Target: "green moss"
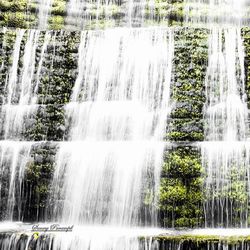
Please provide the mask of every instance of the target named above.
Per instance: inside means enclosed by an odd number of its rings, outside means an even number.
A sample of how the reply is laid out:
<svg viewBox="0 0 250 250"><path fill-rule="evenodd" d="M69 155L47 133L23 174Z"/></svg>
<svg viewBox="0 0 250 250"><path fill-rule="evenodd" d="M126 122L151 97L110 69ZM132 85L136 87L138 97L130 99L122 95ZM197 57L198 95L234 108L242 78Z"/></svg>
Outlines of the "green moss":
<svg viewBox="0 0 250 250"><path fill-rule="evenodd" d="M200 161L195 154L188 154L188 152L184 150L180 149L178 150L173 152L167 156L165 163L163 168L162 175L174 178L179 178L183 180L184 183L185 179L190 179L200 177L201 173L201 165Z"/></svg>
<svg viewBox="0 0 250 250"><path fill-rule="evenodd" d="M8 32L0 31L0 47L3 49L1 54L0 55L0 63L1 67L0 72L0 91L2 95L5 87L5 85L6 79L8 74L8 70L12 63L12 57L14 42L15 44L16 33L13 31Z"/></svg>
<svg viewBox="0 0 250 250"><path fill-rule="evenodd" d="M170 1L158 0L156 2L155 0L154 11L154 16L155 20L162 20L167 19L169 25L173 25L174 22L176 22L180 25L183 20L183 2L179 3L178 2L174 3ZM150 6L149 5L147 9L146 7L146 18L150 18L152 14L150 8Z"/></svg>
<svg viewBox="0 0 250 250"><path fill-rule="evenodd" d="M195 235L182 234L178 235L173 235L175 236L169 235L164 235L156 237L154 237L154 240L163 241L174 241L179 242L190 241L194 243L198 246L203 243L208 243L208 242L212 243L216 243L220 242L229 245L233 245L238 243L250 241L250 236L227 236L207 235Z"/></svg>
<svg viewBox="0 0 250 250"><path fill-rule="evenodd" d="M205 86L204 86L208 53L208 30L204 29L195 29L192 28L188 29L177 29L175 33L175 46L174 69L174 76L172 90L172 99L176 101L176 103L171 114L171 119L168 127L168 131L166 138L172 141L186 141L190 142L195 141L200 141L204 140L203 109L206 100L204 94Z"/></svg>
<svg viewBox="0 0 250 250"><path fill-rule="evenodd" d="M3 11L12 11L13 13L23 11L23 12L27 9L28 5L28 4L27 0L1 0L0 5L0 10Z"/></svg>
<svg viewBox="0 0 250 250"><path fill-rule="evenodd" d="M25 0L2 0L0 3L0 24L3 26L19 28L34 28L38 23L39 6L37 2ZM110 5L100 4L97 11L97 2L90 3L90 1L86 7L85 13L89 16L85 22L85 28L90 29L94 29L98 28L101 29L107 27L113 27L124 24L126 13L124 13L124 8L120 3ZM154 25L160 23L164 25L165 21L169 25L182 23L183 17L183 1L173 1L157 0L154 9L154 14L152 15L151 7L147 4L145 11L145 24ZM67 0L53 0L52 6L50 10L49 27L52 29L62 29L66 27L65 22L67 14Z"/></svg>
<svg viewBox="0 0 250 250"><path fill-rule="evenodd" d="M56 15L57 16L53 16L49 18L49 25L50 29L57 30L62 29L64 26L64 18L62 16Z"/></svg>
<svg viewBox="0 0 250 250"><path fill-rule="evenodd" d="M54 16L60 16L62 17L66 15L66 1L58 0L54 0L52 5L51 14L52 16L56 15Z"/></svg>
<svg viewBox="0 0 250 250"><path fill-rule="evenodd" d="M250 245L249 236L238 236L232 237L212 235L192 235L192 232L188 233L184 231L180 231L173 235L161 235L157 237L153 237L153 239L145 237L141 237L141 242L147 242L155 246L159 249L189 249L195 250L218 249L247 249Z"/></svg>
<svg viewBox="0 0 250 250"><path fill-rule="evenodd" d="M162 174L159 198L159 208L162 215L163 225L169 227L194 227L203 223L203 215L202 204L204 197L202 190L203 180L203 172L198 152L195 151L190 148L178 148L166 153L165 162L163 169Z"/></svg>
<svg viewBox="0 0 250 250"><path fill-rule="evenodd" d="M250 108L250 28L248 27L244 27L242 30L242 34L244 43L245 51L245 67L246 85L245 83L247 96L248 104L248 108Z"/></svg>
<svg viewBox="0 0 250 250"><path fill-rule="evenodd" d="M31 160L27 163L24 181L24 189L26 196L22 199L29 204L29 209L23 211L23 217L24 221L32 221L43 220L48 197L49 193L49 185L53 175L55 162L55 146L44 143L45 144L38 144L34 146L31 150Z"/></svg>
<svg viewBox="0 0 250 250"><path fill-rule="evenodd" d="M175 102L167 128L166 139L175 142L177 145L182 142L189 144L204 140L203 108L205 103L204 84L205 82L206 68L208 57L208 30L204 29L176 29L175 34L175 43L174 74L172 88L172 98ZM178 147L169 151L166 155L164 162L160 191L159 205L164 226L169 227L194 227L204 225L203 203L204 199L203 187L204 179L204 171L201 164L200 153L191 147Z"/></svg>
<svg viewBox="0 0 250 250"><path fill-rule="evenodd" d="M186 142L195 141L203 141L204 137L204 135L203 133L193 132L181 132L176 131L168 133L167 138L169 138L169 140L176 141L188 141Z"/></svg>
<svg viewBox="0 0 250 250"><path fill-rule="evenodd" d="M14 12L16 13L9 12L7 12L2 15L4 23L8 24L8 26L19 28L27 28L28 26L26 20L25 22L26 17L24 13L20 12Z"/></svg>

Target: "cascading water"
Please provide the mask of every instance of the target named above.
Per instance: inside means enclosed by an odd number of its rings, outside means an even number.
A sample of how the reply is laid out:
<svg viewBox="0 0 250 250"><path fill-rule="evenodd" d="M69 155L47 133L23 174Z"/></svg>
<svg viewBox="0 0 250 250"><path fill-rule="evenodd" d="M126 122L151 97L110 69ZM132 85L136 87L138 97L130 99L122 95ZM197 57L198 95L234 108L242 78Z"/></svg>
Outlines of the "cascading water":
<svg viewBox="0 0 250 250"><path fill-rule="evenodd" d="M201 147L203 160L203 164L207 171L207 177L205 189L207 196L207 200L205 204L206 226L224 226L228 227L235 226L247 226L249 191L249 174L248 167L249 163L248 150L249 146L244 142L248 131L247 120L248 111L245 101L244 89L243 52L240 35L240 29L236 28L229 28L227 29L213 31L212 38L217 40L217 47L214 43L211 48L219 50L211 52L207 78L208 102L206 115L207 127L207 140L212 142L202 143ZM222 41L222 33L223 32L225 41L224 50L220 44Z"/></svg>
<svg viewBox="0 0 250 250"><path fill-rule="evenodd" d="M249 158L248 155L248 146L239 141L245 140L247 135L247 116L248 112L244 94L245 88L244 84L245 80L244 73L244 51L241 39L240 29L232 27L233 28L218 29L216 28L212 30L209 55L210 53L206 83L207 95L208 99L205 116L207 125L206 132L208 143L202 143L201 150L202 148L203 164L207 170L207 179L205 188L207 196L207 201L205 204L206 220L206 224L213 227L219 225L228 226L247 226L248 208L247 210L249 188L248 171ZM236 195L241 192L241 197Z"/></svg>
<svg viewBox="0 0 250 250"><path fill-rule="evenodd" d="M156 218L154 211L155 202L155 193L158 187L165 143L162 141L164 133L169 104L171 72L173 53L173 36L171 30L139 29L118 29L114 30L89 32L82 32L79 50L78 74L72 94L70 103L65 107L68 119L69 133L68 140L61 143L57 158L57 165L52 186L52 196L50 202L55 200L55 205L51 211L53 220L68 224L122 226L138 226L144 224L154 225ZM112 243L107 235L104 244L91 245L91 249L109 249L113 245L113 249L125 249L123 245ZM71 243L71 249L83 248L91 240L86 237L82 243ZM152 206L147 209L145 204L147 197L151 200ZM128 249L135 249L128 245Z"/></svg>
<svg viewBox="0 0 250 250"><path fill-rule="evenodd" d="M34 120L38 107L37 87L39 80L39 76L41 69L44 55L49 38L49 32L46 32L39 60L37 60L38 41L40 37L40 31L32 30L27 31L23 30L17 30L12 56L12 63L7 72L4 89L5 96L2 97L3 102L0 113L1 121L0 160L1 171L0 172L1 184L0 188L1 192L1 210L5 211L2 215L3 219L13 220L14 219L22 220L23 200L23 181L28 162L30 161L30 152L34 143L31 141L25 141L25 133L30 127L34 126ZM37 62L39 66L37 67Z"/></svg>
<svg viewBox="0 0 250 250"><path fill-rule="evenodd" d="M39 0L38 11L39 11L38 16L38 28L41 29L46 29L48 25L48 23L49 15L51 10L52 4L52 0Z"/></svg>
<svg viewBox="0 0 250 250"><path fill-rule="evenodd" d="M12 220L14 211L14 207L17 206L17 218L21 220L21 210L22 210L21 206L22 202L21 203L22 195L22 181L24 177L25 168L28 161L32 143L28 142L0 141L0 148L1 152L0 157L0 162L1 166L0 173L1 183L0 190L3 195L1 197L1 203L3 204L7 202L6 206L3 208L7 211L5 216L7 220ZM9 176L9 179L6 188L5 184L6 180L6 176ZM6 193L6 189L9 191ZM7 200L4 199L7 197Z"/></svg>
<svg viewBox="0 0 250 250"><path fill-rule="evenodd" d="M9 229L10 233L5 232L0 240L0 249L66 249L116 250L163 249L190 249L190 245L185 245L185 241L160 244L158 240L154 241L151 236L163 233L181 236L181 232L150 228L157 225L157 195L159 188L160 175L166 143L163 139L165 134L167 117L170 111L170 87L174 49L174 32L168 28L118 28L104 31L81 31L78 53L78 70L74 73L74 57L63 48L57 55L53 53L51 62L46 62L47 52L68 45L67 50L78 51L74 47L79 33L73 32L65 39L64 32L43 32L39 30L17 30L12 55L11 66L8 68L1 111L0 172L0 210L4 211L3 219L24 220L24 210L31 205L23 204L30 193L24 186L24 177L29 171L41 181L40 173L44 174L52 165L46 165L34 148L49 142L36 142L28 139L29 127L35 125L36 114L54 106L53 112L49 113L51 123L56 115L65 120L66 126L62 128L64 140L53 144L58 146L55 163L55 169L47 205L47 222L74 225L73 233L43 234L36 240L30 230L31 225L22 224L20 229ZM207 198L204 203L205 227L248 227L249 183L250 145L246 142L248 135L248 112L245 98L244 51L241 37L240 22L245 18L244 11L246 1L193 1L186 1L187 21L210 28L208 68L206 78L205 135L207 141L200 143L203 165L206 171L205 193ZM154 19L154 1L103 1L85 2L78 0L70 0L67 4L66 22L68 27L91 28L94 19L95 28L103 25L103 21L133 27L143 25L150 10L150 19ZM66 92L55 101L50 95L51 87L49 83L52 79L43 64L51 64L49 68L54 74L56 84L61 78L57 75L64 74L68 86L56 86L56 90L63 92L72 87L68 82L74 83L70 99ZM47 29L53 1L39 0L38 29ZM205 249L248 249L250 244L243 241L230 247L222 242L209 242ZM48 183L39 189L39 195L47 192ZM46 170L36 169L35 158ZM201 4L206 6L206 14L200 11ZM2 61L0 68L0 73L8 62ZM125 24L119 19L114 15L121 15L124 19ZM72 69L72 76L68 71L64 71L65 67ZM67 62L61 63L59 57L66 58ZM37 96L42 84L47 85ZM180 192L185 192L184 188L177 187ZM217 28L217 24L226 26ZM16 234L15 230L25 235ZM47 75L41 80L43 74Z"/></svg>
<svg viewBox="0 0 250 250"><path fill-rule="evenodd" d="M247 4L246 0L207 0L185 0L185 6L184 11L186 15L186 22L190 22L196 25L201 25L202 23L206 24L213 23L213 25L219 24L232 23L237 23L242 22L245 18Z"/></svg>
<svg viewBox="0 0 250 250"><path fill-rule="evenodd" d="M64 223L74 223L77 231L67 237L63 235L49 238L54 242L53 249L77 249L90 245L92 249L130 249L141 249L138 237L145 234L143 229L133 228L137 226L156 224L156 198L165 144L163 140L169 107L170 85L174 42L172 31L168 29L118 29L104 31L82 32L79 49L78 72L70 103L65 107L69 131L65 135L67 141L61 142L57 156L57 166L53 183L51 200L56 204L50 211L52 220ZM32 126L41 101L38 97L38 91L41 83L40 78L44 71L43 66L45 61L47 48L52 49L51 44L56 38L49 32L17 30L13 48L12 59L5 82L5 93L1 113L3 123L0 161L1 161L1 199L4 219L23 220L24 207L28 206L26 202L28 192L24 190L24 177L33 161L32 156L34 147L42 142L25 141L27 126ZM3 249L7 249L11 244L16 247L21 239L13 235L10 240L6 238ZM97 230L106 232L100 242L92 242ZM29 240L22 245L29 246L32 242Z"/></svg>
<svg viewBox="0 0 250 250"><path fill-rule="evenodd" d="M14 46L13 59L13 63L8 76L6 80L6 100L3 105L2 108L1 120L4 122L2 125L5 140L10 139L17 139L24 131L23 124L24 126L24 120L30 115L35 113L36 106L31 104L33 96L33 85L32 81L35 73L35 58L38 38L39 36L39 31L32 30L27 32L27 40L24 51L23 59L24 63L20 77L18 74L18 68L20 56L20 51L22 40L25 34L25 30L20 30L17 34L16 42Z"/></svg>
<svg viewBox="0 0 250 250"><path fill-rule="evenodd" d="M248 1L187 1L186 9L187 21L202 24L210 29L208 64L206 80L206 95L207 101L205 109L205 134L207 142L200 143L203 165L206 171L206 179L205 188L206 200L204 204L205 220L205 225L213 227L223 226L228 227L237 226L244 227L248 226L249 177L249 172L248 168L249 162L249 147L245 141L248 135L248 127L247 123L248 115L248 111L245 99L244 49L241 37L241 30L240 25L245 16L245 8ZM205 5L206 13L200 12L201 5ZM219 24L224 27L215 27Z"/></svg>
<svg viewBox="0 0 250 250"><path fill-rule="evenodd" d="M208 141L227 141L244 140L246 137L247 106L245 100L245 89L244 58L244 51L240 31L241 30L233 27L224 29L214 28L211 32L209 48L209 58L206 81L206 93L208 100L206 110L206 114L207 124L206 133Z"/></svg>
<svg viewBox="0 0 250 250"><path fill-rule="evenodd" d="M4 20L4 24L10 27L35 28L42 30L51 29L84 30L82 29L98 29L114 27L140 27L145 26L148 24L152 25L156 24L160 21L170 21L169 15L176 11L170 8L170 4L167 2L160 6L158 1L152 0L68 0L26 0L18 3L8 0L5 2L1 2L3 9L1 15ZM158 11L159 7L164 7L162 11ZM15 15L14 11L18 11L18 15ZM179 5L175 7L179 9Z"/></svg>
<svg viewBox="0 0 250 250"><path fill-rule="evenodd" d="M95 27L102 27L105 19L106 26L117 26L115 25L124 26L139 27L143 25L147 10L152 12L154 1L150 1L148 2L144 0L142 1L135 0L123 1L95 1L69 0L68 5L66 23L69 27L88 28L92 26L94 21ZM153 20L153 14L149 17ZM122 17L122 21L118 19Z"/></svg>

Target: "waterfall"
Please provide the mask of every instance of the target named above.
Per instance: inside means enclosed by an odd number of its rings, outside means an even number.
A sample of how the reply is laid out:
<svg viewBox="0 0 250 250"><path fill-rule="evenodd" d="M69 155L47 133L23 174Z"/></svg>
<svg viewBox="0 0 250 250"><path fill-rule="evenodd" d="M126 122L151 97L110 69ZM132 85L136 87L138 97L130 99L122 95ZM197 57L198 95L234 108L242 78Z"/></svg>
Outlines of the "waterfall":
<svg viewBox="0 0 250 250"><path fill-rule="evenodd" d="M31 141L26 141L27 134L27 130L34 126L36 113L38 108L38 92L39 76L41 72L42 65L49 38L49 32L45 33L40 56L36 55L39 48L39 38L42 38L39 30L17 30L14 45L13 44L12 62L10 66L7 70L4 89L4 94L2 97L3 102L0 113L1 121L0 161L0 176L1 182L0 189L1 209L3 212L1 215L4 220L12 220L13 219L22 220L23 212L23 206L25 197L23 183L28 164L31 160L30 153L35 142Z"/></svg>
<svg viewBox="0 0 250 250"><path fill-rule="evenodd" d="M29 105L33 96L33 82L32 82L35 72L35 59L38 39L39 35L39 31L31 30L27 32L27 40L24 51L23 60L24 64L22 70L21 75L18 75L18 69L20 57L20 51L22 39L24 35L25 31L20 29L17 34L16 42L14 46L13 59L13 63L5 86L7 94L6 100L2 107L2 115L1 117L3 122L2 126L4 129L4 139L17 139L24 131L24 120L30 115L34 114L37 107L34 105Z"/></svg>
<svg viewBox="0 0 250 250"><path fill-rule="evenodd" d="M79 49L78 74L72 93L70 102L65 108L69 130L67 141L61 142L57 157L56 166L49 204L55 204L51 212L53 221L60 221L66 224L121 227L125 226L154 225L156 220L155 208L156 204L156 191L159 185L159 180L165 144L163 139L170 102L169 103L171 72L173 53L173 35L171 29L116 29L103 31L82 32ZM93 242L91 249L110 249L110 244L116 243L107 241L109 237L106 233L107 229L96 228L95 230L102 230L107 242L103 245L99 242ZM70 249L77 249L78 244L74 243ZM120 249L114 245L112 249ZM147 202L152 203L146 206ZM112 229L113 234L116 229Z"/></svg>
<svg viewBox="0 0 250 250"><path fill-rule="evenodd" d="M219 24L231 23L232 24L242 22L246 17L246 13L247 1L245 0L189 0L185 0L185 6L184 10L186 22L190 22L196 25L201 25L202 23L209 24L213 23L214 25Z"/></svg>
<svg viewBox="0 0 250 250"><path fill-rule="evenodd" d="M69 27L88 28L93 26L98 28L104 26L104 22L106 26L117 26L115 25L123 26L138 27L143 26L146 16L148 10L150 13L149 18L153 20L154 18L153 12L154 10L154 0L150 1L140 1L136 0L120 1L100 1L100 0L92 2L79 0L69 0L68 5L66 23Z"/></svg>
<svg viewBox="0 0 250 250"><path fill-rule="evenodd" d="M229 227L236 226L247 227L249 192L249 186L250 182L249 175L249 144L245 141L249 133L249 129L247 121L248 117L248 111L245 99L244 51L241 38L240 28L234 27L228 28L218 28L212 29L211 33L210 42L209 61L206 80L207 98L206 110L205 114L206 128L205 132L208 142L201 143L201 150L203 161L203 165L206 169L207 177L205 187L207 199L204 206L207 226L224 226Z"/></svg>
<svg viewBox="0 0 250 250"><path fill-rule="evenodd" d="M209 59L206 80L206 90L207 102L205 118L207 123L207 127L205 132L208 140L211 141L232 141L243 140L246 138L247 128L246 122L247 118L247 105L245 101L245 89L244 56L244 50L240 32L240 29L232 27L234 28L226 28L222 29L218 28L213 28L210 35L209 54Z"/></svg>
<svg viewBox="0 0 250 250"><path fill-rule="evenodd" d="M121 28L102 31L83 31L80 35L77 76L72 90L70 102L64 106L66 127L63 141L57 143L59 147L56 158L56 165L48 208L48 217L51 221L75 225L75 232L69 235L47 236L53 243L53 249L77 249L89 246L93 249L141 249L138 237L145 234L144 229L138 229L137 226L157 226L157 195L165 145L164 139L167 116L170 112L170 85L172 74L172 62L174 51L174 34L170 28L158 29L149 28L141 29L133 29ZM58 64L58 54L52 51L64 40L63 32L45 32L37 30L18 30L13 44L12 61L7 71L4 101L1 112L3 126L0 161L1 161L0 177L5 185L1 188L6 214L4 219L23 220L24 208L29 207L28 201L30 192L25 185L24 180L29 171L38 171L34 167L34 158L39 158L34 147L40 148L41 141L35 142L29 139L27 126L36 125L37 116L48 104L43 98L48 89L43 87L44 79L41 75L46 74L45 63L54 71L54 64ZM1 240L5 245L3 249L21 244L27 248L32 242L31 238L12 235ZM53 55L52 61L48 62L47 50ZM99 241L94 241L97 232L101 233Z"/></svg>
<svg viewBox="0 0 250 250"><path fill-rule="evenodd" d="M183 1L127 0L103 1L71 0L59 2L55 0L29 0L21 6L2 4L7 11L0 18L1 23L8 19L13 23L17 20L8 12L14 9L21 12L23 7L29 11L30 20L18 23L19 27L37 27L33 29L2 30L0 51L7 55L0 58L1 96L0 123L0 220L13 222L13 227L6 222L0 224L0 249L88 250L195 249L196 245L205 249L250 249L250 239L243 232L249 225L250 175L250 152L248 114L245 75L245 50L241 33L241 25L245 23L247 0L185 0L185 25L206 27L205 33L198 31L198 36L206 37L209 29L207 72L204 82L205 97L197 91L202 91L201 79L205 68L200 66L205 61L200 54L205 54L206 45L198 46L200 40L191 32L187 35L168 27L145 27L168 18L173 25L181 14ZM158 225L195 225L203 221L203 216L200 207L204 209L204 230L162 230ZM72 227L72 232L48 230L59 226ZM48 27L66 27L72 31L47 31ZM207 233L225 226L226 236L220 231L214 232L215 238ZM184 140L202 140L203 124L205 141L193 144ZM166 150L166 138L170 138L171 150ZM182 56L175 58L175 45ZM238 232L227 230L232 227L240 228ZM201 188L202 178L202 166L204 170L204 182ZM200 234L204 232L208 239L204 241ZM201 103L205 103L201 120ZM179 70L173 72L173 62ZM238 242L233 241L235 235L240 238ZM29 220L38 225L25 224ZM39 226L46 228L39 232ZM163 223L158 223L159 216Z"/></svg>
<svg viewBox="0 0 250 250"><path fill-rule="evenodd" d="M39 0L38 9L38 28L41 29L46 29L48 25L48 21L50 12L52 5L53 0Z"/></svg>
<svg viewBox="0 0 250 250"><path fill-rule="evenodd" d="M17 217L21 220L22 200L21 202L22 196L22 183L24 176L26 165L29 159L29 154L31 147L31 142L22 142L4 141L0 141L0 165L1 163L0 176L1 180L0 191L5 194L1 198L1 202L5 203L7 200L7 206L5 207L6 211L6 218L10 220L15 216L13 214L14 210L14 206L17 205L17 209L18 213ZM7 186L5 186L6 176L9 176ZM9 193L5 193L7 188L8 192Z"/></svg>
<svg viewBox="0 0 250 250"><path fill-rule="evenodd" d="M33 234L30 233L27 226L23 226L23 232L26 232L26 234L8 233L4 233L4 239L0 241L0 246L1 250L7 250L11 249L16 250L36 249L43 250L51 250L55 249L57 250L80 249L99 249L97 250L108 249L123 250L128 249L133 250L131 249L138 250L143 249L147 250L152 249L157 249L156 244L148 242L145 240L138 240L138 235L145 235L146 237L150 237L150 232L146 230L132 230L128 228L118 230L114 228L106 230L105 234L103 234L104 228L77 228L81 233L77 237L73 234L62 233L55 236L55 235L50 236L47 234L41 234L38 239L35 239ZM9 230L16 230L16 227L11 224L5 224L5 228L9 228ZM161 232L158 230L154 230L153 233L158 234ZM154 248L151 248L150 245L155 246Z"/></svg>
<svg viewBox="0 0 250 250"><path fill-rule="evenodd" d="M241 30L240 26L244 18L245 14L244 9L246 5L246 1L187 1L186 15L186 19L194 23L202 24L210 29L207 76L205 80L206 92L206 104L204 109L205 131L205 141L199 144L201 148L202 162L204 168L206 172L206 179L204 189L206 200L204 203L205 221L205 225L211 227L216 227L220 226L229 227L247 227L249 192L249 146L246 141L249 134L249 128L247 123L248 113L245 90L244 48L241 36ZM205 14L200 11L201 5L206 5L206 12ZM218 24L223 27L217 27Z"/></svg>
<svg viewBox="0 0 250 250"><path fill-rule="evenodd" d="M249 180L250 175L248 167L250 163L249 152L250 152L249 143L232 141L222 141L220 142L205 142L201 144L201 148L203 161L203 164L206 168L207 176L205 185L206 199L204 206L206 219L206 226L213 227L223 226L226 227L248 227L248 215L249 189Z"/></svg>
<svg viewBox="0 0 250 250"><path fill-rule="evenodd" d="M170 7L168 2L164 3L163 7L164 11L161 13L156 9L160 7L159 2L152 0L69 0L25 0L25 2L14 3L13 1L9 3L5 2L1 3L2 11L2 18L6 16L1 25L2 26L38 29L42 30L51 29L57 29L78 30L99 29L115 27L144 27L153 24L157 25L158 21L165 21L165 19L168 21L170 13L175 12ZM177 4L175 8L179 8Z"/></svg>

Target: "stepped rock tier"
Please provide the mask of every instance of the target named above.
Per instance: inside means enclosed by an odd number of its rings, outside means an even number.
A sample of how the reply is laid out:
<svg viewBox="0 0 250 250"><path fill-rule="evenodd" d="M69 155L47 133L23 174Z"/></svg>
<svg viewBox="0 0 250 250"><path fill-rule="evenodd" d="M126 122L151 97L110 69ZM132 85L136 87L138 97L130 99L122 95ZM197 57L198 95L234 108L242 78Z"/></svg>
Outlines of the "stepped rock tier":
<svg viewBox="0 0 250 250"><path fill-rule="evenodd" d="M98 0L0 0L0 250L213 250L250 250L250 128L249 124L250 94L250 0Z"/></svg>

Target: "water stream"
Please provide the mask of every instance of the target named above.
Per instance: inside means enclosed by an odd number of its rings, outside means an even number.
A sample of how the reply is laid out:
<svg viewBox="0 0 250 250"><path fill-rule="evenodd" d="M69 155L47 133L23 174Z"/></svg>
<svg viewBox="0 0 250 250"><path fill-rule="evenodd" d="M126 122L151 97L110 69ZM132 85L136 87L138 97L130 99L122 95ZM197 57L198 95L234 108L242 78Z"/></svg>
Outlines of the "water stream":
<svg viewBox="0 0 250 250"><path fill-rule="evenodd" d="M154 12L155 0L145 1L132 0L124 1L119 0L105 1L98 0L96 1L70 0L63 3L53 2L53 0L29 0L28 11L30 12L32 8L36 7L37 23L32 25L41 30L45 30L53 23L53 19L60 18L62 17L57 15L62 13L65 18L65 27L70 30L81 29L93 29L103 27L125 26L126 27L139 27L144 26L146 19L154 20Z"/></svg>
<svg viewBox="0 0 250 250"><path fill-rule="evenodd" d="M199 144L201 149L202 161L203 166L206 172L206 179L204 189L206 196L206 200L204 204L205 220L205 226L210 227L248 227L248 219L249 183L249 143L246 141L249 135L248 114L248 110L246 101L245 70L244 64L245 52L241 35L241 26L245 21L247 1L225 1L221 0L217 1L212 0L208 1L196 1L186 1L186 20L190 22L194 25L198 24L210 29L207 72L205 81L206 93L206 104L204 108L205 134L205 141ZM204 14L200 9L205 10Z"/></svg>
<svg viewBox="0 0 250 250"><path fill-rule="evenodd" d="M43 45L39 44L39 39L41 35L39 30L18 30L16 33L15 42L13 46L12 61L10 66L7 70L4 89L4 96L2 96L3 103L1 107L0 117L1 117L0 163L1 168L0 172L1 184L1 206L3 219L11 220L15 218L21 221L22 217L24 198L23 182L27 166L31 158L30 153L33 144L36 144L30 140L26 140L27 136L27 131L35 125L35 119L39 105L38 104L38 91L39 77L41 70L43 61L49 38L49 32L45 33ZM41 52L40 56L37 55L38 47L41 46Z"/></svg>
<svg viewBox="0 0 250 250"><path fill-rule="evenodd" d="M0 72L6 70L0 115L1 120L0 137L0 207L2 220L23 221L28 201L32 192L25 187L24 180L31 173L39 179L39 169L31 169L37 160L42 168L54 167L48 190L43 190L50 197L43 203L46 225L56 223L75 227L73 233L45 233L36 241L30 224L0 224L3 228L0 240L0 249L63 249L67 250L88 249L93 250L188 249L184 242L166 242L162 245L151 237L158 235L200 235L233 236L244 235L243 228L248 228L250 189L250 149L244 61L245 54L240 27L247 17L244 11L248 1L186 0L185 15L188 24L206 27L210 32L208 43L208 61L205 85L206 102L204 108L205 141L196 145L200 150L205 175L204 198L205 228L223 227L228 229L185 230L181 231L158 229L157 198L166 144L165 138L167 122L172 108L172 88L175 35L174 28L165 27L133 28L143 26L148 7L154 19L154 1L90 1L72 0L68 1L65 21L69 27L87 28L94 15L97 28L102 18L113 23L112 9L116 3L125 15L126 28L84 31L74 33L47 31L53 1L40 1L39 5L37 30L16 29L9 67L7 60L1 63ZM69 100L64 96L66 104L59 99L54 103L47 100L51 96L50 76L45 77L47 65L54 72L54 63L59 65L57 74L64 74L64 64L58 59L65 56L71 65L73 73L65 80L73 82ZM59 105L62 111L63 128L61 138L49 139L48 131L39 138L32 138L32 129L42 130L37 121L47 115L53 118ZM243 241L230 247L225 242L209 242L205 249L250 249L250 245ZM47 143L54 144L53 157L49 159L53 164L44 163L38 153ZM77 55L77 69L73 69L74 60L59 46L66 46ZM45 113L52 105L54 109L49 115ZM199 10L205 6L205 13ZM3 43L2 50L6 53L5 48Z"/></svg>
<svg viewBox="0 0 250 250"><path fill-rule="evenodd" d="M68 119L69 131L68 140L61 143L57 158L57 163L52 188L56 204L53 208L52 219L68 224L95 225L110 225L118 227L118 231L123 230L123 226L155 225L157 217L154 210L156 202L155 193L159 186L160 173L165 143L162 141L170 104L169 100L172 60L174 51L173 36L172 31L168 29L157 30L153 29L116 30L82 33L79 50L78 75L73 90L70 103L65 107ZM130 244L126 247L121 243L117 246L115 242L105 240L105 244L100 241L92 243L91 249L117 249L138 249L136 244L134 248ZM145 204L147 196L153 201L150 207ZM80 242L71 245L72 249L77 249L77 244L83 247Z"/></svg>
<svg viewBox="0 0 250 250"><path fill-rule="evenodd" d="M62 236L52 237L55 249L83 249L90 244L92 249L139 249L140 243L138 239L144 229L134 228L140 226L157 226L156 205L164 150L166 143L163 141L167 119L170 112L170 85L172 74L172 61L174 54L174 34L170 28L157 29L153 28L139 29L122 28L102 31L81 32L78 54L78 64L77 75L69 103L64 107L66 120L67 133L63 142L56 142L58 149L56 157L54 177L52 181L51 194L48 203L47 219L53 222L72 224L76 227L91 226L98 231L105 231L101 241L93 242L94 233L78 241L79 231L68 237ZM53 49L54 39L60 40L55 34L33 30L18 30L13 46L12 61L6 77L4 101L1 112L3 119L0 162L1 192L5 220L23 220L24 210L28 198L24 179L37 156L34 156L34 148L45 142L40 141L34 142L25 134L29 126L35 126L36 116L43 104L39 98L40 78L44 71L43 66L48 60L47 49ZM6 248L12 243L16 248L20 239L13 235L11 240L5 239ZM22 245L29 246L29 240ZM130 226L132 235L128 234ZM64 35L57 32L58 36Z"/></svg>
<svg viewBox="0 0 250 250"><path fill-rule="evenodd" d="M52 5L53 1L54 0L39 0L38 7L38 29L42 29L46 30L48 26L49 18Z"/></svg>
<svg viewBox="0 0 250 250"><path fill-rule="evenodd" d="M248 119L248 111L245 96L244 52L240 32L240 28L235 27L223 28L215 28L211 29L209 59L206 81L207 97L207 101L205 117L206 123L206 138L208 142L201 143L201 147L203 163L207 173L207 178L205 188L207 199L205 203L206 223L207 226L224 226L228 227L235 226L243 226L247 227L248 223L247 219L248 215L249 187L249 144L246 139L249 134Z"/></svg>
<svg viewBox="0 0 250 250"><path fill-rule="evenodd" d="M184 9L186 22L189 22L194 25L210 24L217 25L233 24L243 22L245 21L246 17L247 6L250 4L247 0L189 0L185 0L185 7Z"/></svg>

